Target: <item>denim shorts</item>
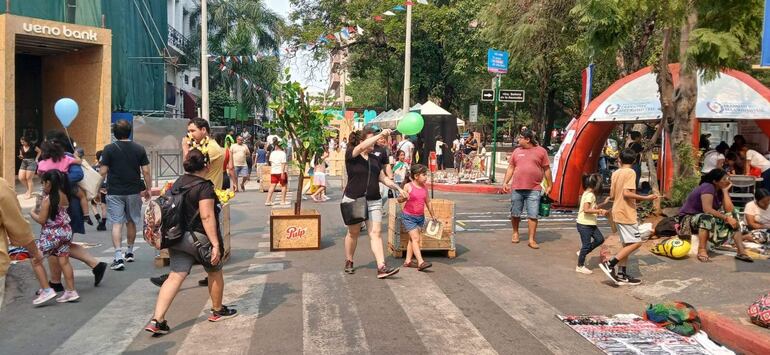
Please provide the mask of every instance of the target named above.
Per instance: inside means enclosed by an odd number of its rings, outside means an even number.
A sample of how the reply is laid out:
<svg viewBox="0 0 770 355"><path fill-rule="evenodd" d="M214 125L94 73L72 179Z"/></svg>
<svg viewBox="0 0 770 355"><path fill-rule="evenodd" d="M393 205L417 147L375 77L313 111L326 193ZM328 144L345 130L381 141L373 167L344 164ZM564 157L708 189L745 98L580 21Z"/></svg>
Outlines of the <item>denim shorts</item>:
<svg viewBox="0 0 770 355"><path fill-rule="evenodd" d="M423 214L423 216L418 216L405 213L402 213L401 219L405 229L408 232L415 229L422 228L425 222L425 218Z"/></svg>
<svg viewBox="0 0 770 355"><path fill-rule="evenodd" d="M248 166L235 166L235 173L237 177L248 177L249 175L249 170Z"/></svg>
<svg viewBox="0 0 770 355"><path fill-rule="evenodd" d="M106 198L108 221L113 224L117 223L121 224L129 222L133 222L138 228L142 228L143 222L141 210L142 206L142 199L139 194L131 195L110 195L108 194Z"/></svg>
<svg viewBox="0 0 770 355"><path fill-rule="evenodd" d="M20 166L20 170L26 171L30 171L35 172L37 169L37 161L34 159L23 159Z"/></svg>
<svg viewBox="0 0 770 355"><path fill-rule="evenodd" d="M538 218L541 193L539 190L513 190L511 193L511 204L510 217L519 219L526 208L526 215L528 219L536 219Z"/></svg>

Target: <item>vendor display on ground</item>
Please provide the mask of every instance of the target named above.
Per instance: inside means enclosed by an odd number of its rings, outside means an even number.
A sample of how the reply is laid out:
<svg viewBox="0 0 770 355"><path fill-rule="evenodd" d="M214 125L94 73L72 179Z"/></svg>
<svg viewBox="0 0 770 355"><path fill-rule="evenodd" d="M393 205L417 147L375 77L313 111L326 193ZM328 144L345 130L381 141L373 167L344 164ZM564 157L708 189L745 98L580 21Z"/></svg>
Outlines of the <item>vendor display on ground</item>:
<svg viewBox="0 0 770 355"><path fill-rule="evenodd" d="M699 354L722 355L733 354L735 353L714 343L702 332L690 337L685 337L660 327L635 315L616 315L611 317L598 315L562 316L556 316L583 337L607 354Z"/></svg>

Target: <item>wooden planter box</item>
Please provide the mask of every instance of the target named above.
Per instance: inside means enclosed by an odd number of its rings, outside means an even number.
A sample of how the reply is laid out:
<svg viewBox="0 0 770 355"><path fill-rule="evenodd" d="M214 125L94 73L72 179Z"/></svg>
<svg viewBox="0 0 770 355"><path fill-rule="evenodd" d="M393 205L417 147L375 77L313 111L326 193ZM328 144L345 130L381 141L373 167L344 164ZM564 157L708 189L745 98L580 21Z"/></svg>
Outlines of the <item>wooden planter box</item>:
<svg viewBox="0 0 770 355"><path fill-rule="evenodd" d="M271 211L270 220L270 251L301 250L320 250L321 228L321 215L317 210L309 209L303 209L300 215L294 215L294 209L277 209Z"/></svg>
<svg viewBox="0 0 770 355"><path fill-rule="evenodd" d="M438 250L447 252L447 257L452 258L456 258L455 233L455 205L454 201L442 199L433 199L432 202L436 217L444 226L441 240L428 237L423 234L420 245L421 250L425 251ZM404 229L400 217L403 204L399 204L396 199L388 199L388 247L392 256L400 258L404 256L409 238L408 234ZM427 219L430 216L426 208L425 213Z"/></svg>
<svg viewBox="0 0 770 355"><path fill-rule="evenodd" d="M262 167L260 182L260 187L263 192L267 192L268 191L271 184L271 181L270 166L266 165ZM275 189L274 191L278 192L282 190L282 188L280 184L278 184Z"/></svg>

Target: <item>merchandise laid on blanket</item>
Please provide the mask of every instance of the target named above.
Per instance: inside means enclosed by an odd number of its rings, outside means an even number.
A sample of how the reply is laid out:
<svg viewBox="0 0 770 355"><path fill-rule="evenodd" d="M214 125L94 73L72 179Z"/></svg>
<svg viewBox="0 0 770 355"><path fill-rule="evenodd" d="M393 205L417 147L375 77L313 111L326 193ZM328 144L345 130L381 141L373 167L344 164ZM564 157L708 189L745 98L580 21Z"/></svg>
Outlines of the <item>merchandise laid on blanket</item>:
<svg viewBox="0 0 770 355"><path fill-rule="evenodd" d="M717 344L709 338L708 334L702 331L698 312L689 304L682 302L673 302L661 304L650 304L645 310L643 317L632 314L620 314L612 316L594 315L556 315L560 320L606 354L701 354L722 355L735 354L734 352Z"/></svg>

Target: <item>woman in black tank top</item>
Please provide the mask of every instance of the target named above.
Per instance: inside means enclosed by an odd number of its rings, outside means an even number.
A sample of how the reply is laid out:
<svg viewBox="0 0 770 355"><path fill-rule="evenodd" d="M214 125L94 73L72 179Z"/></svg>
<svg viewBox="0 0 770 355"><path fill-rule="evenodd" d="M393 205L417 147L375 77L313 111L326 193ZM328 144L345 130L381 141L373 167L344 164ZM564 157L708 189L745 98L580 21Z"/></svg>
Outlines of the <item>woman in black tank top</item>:
<svg viewBox="0 0 770 355"><path fill-rule="evenodd" d="M18 174L19 181L27 188L25 195L27 199L31 198L31 194L33 186L33 178L35 175L37 168L37 160L41 152L39 148L31 144L27 137L21 137L20 141L20 145L18 158L22 160Z"/></svg>

